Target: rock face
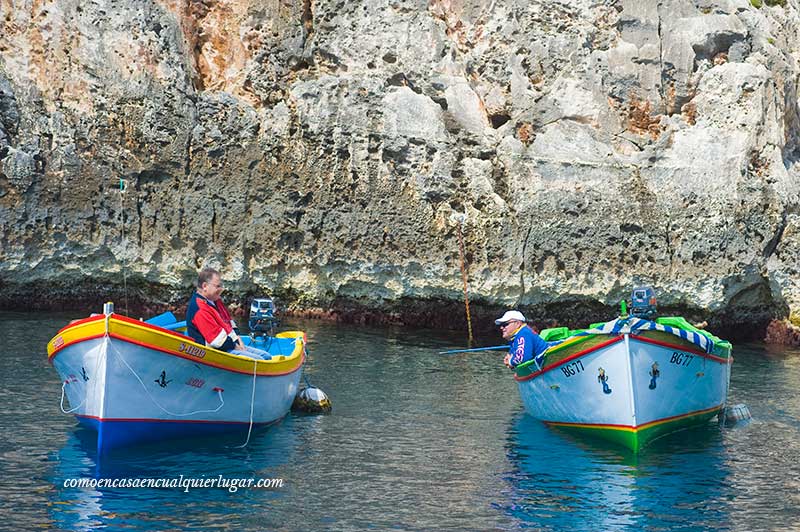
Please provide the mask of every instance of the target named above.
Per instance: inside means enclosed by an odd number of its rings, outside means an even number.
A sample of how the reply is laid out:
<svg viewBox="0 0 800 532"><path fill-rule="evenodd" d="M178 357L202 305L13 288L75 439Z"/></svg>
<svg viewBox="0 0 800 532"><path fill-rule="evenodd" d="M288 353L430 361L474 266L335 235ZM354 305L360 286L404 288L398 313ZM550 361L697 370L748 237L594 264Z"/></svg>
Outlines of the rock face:
<svg viewBox="0 0 800 532"><path fill-rule="evenodd" d="M263 2L254 0L28 1L0 3L0 277L5 307L41 301L42 288L59 289L58 302L133 286L140 297L183 300L199 266L217 265L235 293L276 292L301 309L357 305L400 312L426 301L457 307L463 298L457 232L463 228L471 298L486 309L517 305L537 316L576 317L575 308L610 308L637 283L653 284L663 305L709 318L712 323L762 329L771 318L793 318L800 310L800 144L798 101L800 18L797 1L698 0L654 1L424 0ZM459 327L464 319L456 312L443 321Z"/></svg>

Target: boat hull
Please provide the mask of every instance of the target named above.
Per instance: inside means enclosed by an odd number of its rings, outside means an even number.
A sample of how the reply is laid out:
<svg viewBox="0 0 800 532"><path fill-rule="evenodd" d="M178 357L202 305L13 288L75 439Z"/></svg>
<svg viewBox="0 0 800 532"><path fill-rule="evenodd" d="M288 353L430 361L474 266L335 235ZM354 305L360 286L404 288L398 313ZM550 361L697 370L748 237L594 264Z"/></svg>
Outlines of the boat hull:
<svg viewBox="0 0 800 532"><path fill-rule="evenodd" d="M305 354L303 333L286 333L271 344L283 354L273 353L273 360L258 360L222 352L195 343L185 336L120 316L111 316L80 322L59 332L49 346L50 360L62 379L64 393L70 405L70 410L83 425L97 431L97 446L99 452L130 445L184 437L197 437L236 431L248 431L253 425L266 425L279 421L289 410L299 385Z"/></svg>
<svg viewBox="0 0 800 532"><path fill-rule="evenodd" d="M612 337L594 337L588 340L589 345L577 345L572 352L532 372L515 376L527 413L549 425L618 443L636 452L655 439L678 430L705 423L721 411L726 400L731 357L703 353L689 343L677 338L673 340L658 332L650 332L642 335L625 334Z"/></svg>

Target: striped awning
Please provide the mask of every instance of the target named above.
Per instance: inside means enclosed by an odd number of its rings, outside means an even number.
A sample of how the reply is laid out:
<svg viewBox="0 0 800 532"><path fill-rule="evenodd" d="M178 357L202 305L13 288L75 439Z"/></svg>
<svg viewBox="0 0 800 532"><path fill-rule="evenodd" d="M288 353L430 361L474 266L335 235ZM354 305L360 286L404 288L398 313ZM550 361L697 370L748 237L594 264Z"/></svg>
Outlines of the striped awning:
<svg viewBox="0 0 800 532"><path fill-rule="evenodd" d="M641 331L656 330L665 332L677 336L694 344L707 353L711 353L713 349L714 345L713 341L704 335L699 333L657 323L653 321L643 319L632 316L622 318L618 318L604 324L600 327L589 329L578 334L578 336L587 335L607 335L636 334Z"/></svg>

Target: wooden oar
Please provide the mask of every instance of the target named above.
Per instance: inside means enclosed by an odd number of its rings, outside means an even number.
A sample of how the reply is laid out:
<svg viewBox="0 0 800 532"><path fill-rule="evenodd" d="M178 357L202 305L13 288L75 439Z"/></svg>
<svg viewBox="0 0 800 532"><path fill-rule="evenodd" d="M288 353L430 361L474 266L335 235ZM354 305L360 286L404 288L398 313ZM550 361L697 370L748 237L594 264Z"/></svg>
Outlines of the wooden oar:
<svg viewBox="0 0 800 532"><path fill-rule="evenodd" d="M507 343L506 345L498 346L487 347L467 349L463 349L446 351L438 352L438 354L446 354L448 355L453 354L470 352L487 351L505 349L509 349L509 345Z"/></svg>

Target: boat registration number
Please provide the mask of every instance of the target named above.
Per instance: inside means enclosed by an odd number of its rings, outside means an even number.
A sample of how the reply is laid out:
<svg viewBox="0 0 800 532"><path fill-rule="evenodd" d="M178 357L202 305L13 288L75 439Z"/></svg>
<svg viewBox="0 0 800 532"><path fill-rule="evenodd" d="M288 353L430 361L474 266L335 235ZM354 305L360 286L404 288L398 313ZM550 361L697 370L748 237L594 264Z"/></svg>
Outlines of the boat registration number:
<svg viewBox="0 0 800 532"><path fill-rule="evenodd" d="M581 360L577 360L564 365L560 367L565 376L566 377L570 377L578 374L584 371L584 367Z"/></svg>
<svg viewBox="0 0 800 532"><path fill-rule="evenodd" d="M185 353L198 358L204 358L206 354L205 350L192 345L188 345L184 343L180 343L179 348L178 347L179 352Z"/></svg>
<svg viewBox="0 0 800 532"><path fill-rule="evenodd" d="M693 359L695 355L690 355L683 353L674 351L671 356L670 363L672 363L680 366L685 367L689 366Z"/></svg>

